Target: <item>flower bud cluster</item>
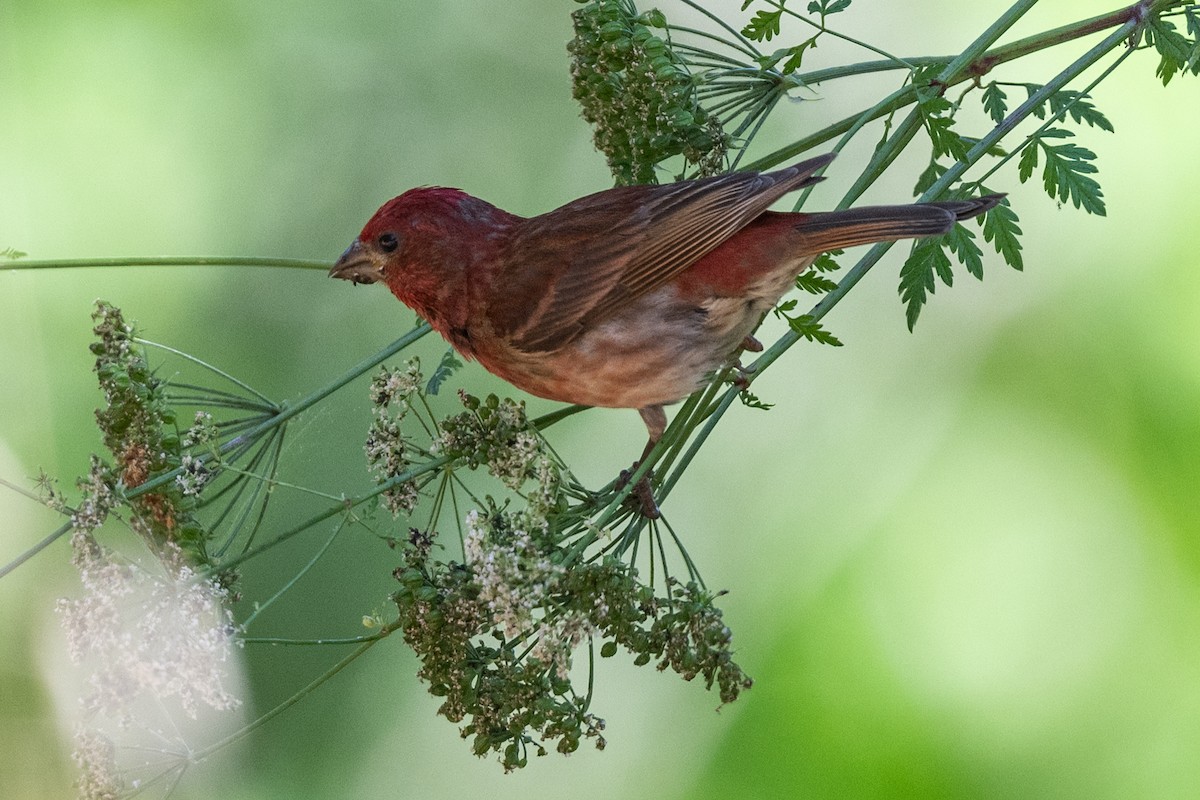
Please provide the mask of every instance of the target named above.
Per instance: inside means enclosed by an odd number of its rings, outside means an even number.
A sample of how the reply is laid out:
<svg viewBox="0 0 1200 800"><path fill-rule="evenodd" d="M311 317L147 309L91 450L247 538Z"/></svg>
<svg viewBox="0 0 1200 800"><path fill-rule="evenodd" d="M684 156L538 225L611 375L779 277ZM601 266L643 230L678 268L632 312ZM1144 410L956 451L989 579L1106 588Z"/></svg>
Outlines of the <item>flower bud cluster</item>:
<svg viewBox="0 0 1200 800"><path fill-rule="evenodd" d="M407 471L413 465L410 456L414 448L402 429L402 422L412 409L424 380L418 359L412 358L401 370L383 367L372 382L370 390L373 418L364 446L369 468L375 473L378 483L390 482ZM388 488L382 496L383 503L393 515L410 515L421 499L415 481L407 480Z"/></svg>
<svg viewBox="0 0 1200 800"><path fill-rule="evenodd" d="M94 456L89 478L80 484L85 494L72 518L75 530L94 530L104 520L99 511L120 504L109 496L143 485L151 476L187 466L176 482L128 500L120 499L133 513L129 523L156 548L170 542L182 548L193 562L206 563L205 529L194 515L200 490L213 475L211 470L192 456L185 466L183 449L215 439L215 426L210 415L198 414L192 427L181 436L176 423L176 413L169 403L166 382L155 375L141 346L135 341L136 328L125 320L120 309L100 300L93 314L96 341L89 347L96 357L95 370L106 403L95 414L105 445L116 461L113 466Z"/></svg>
<svg viewBox="0 0 1200 800"><path fill-rule="evenodd" d="M573 12L575 36L568 47L572 60L573 97L581 104L583 118L593 126L596 147L607 156L610 168L620 184L657 182L654 168L665 159L681 155L704 176L722 172L729 143L720 121L701 106L696 97L696 82L685 61L672 48L664 16L656 10L639 15L632 0L594 0ZM654 30L664 30L662 37Z"/></svg>
<svg viewBox="0 0 1200 800"><path fill-rule="evenodd" d="M502 399L493 394L481 400L461 390L458 395L466 410L441 422L441 434L433 444L434 451L451 455L473 469L483 466L507 488L519 492L529 480L535 483L535 489L525 495L533 514L545 514L557 504L561 477L559 466L546 450L543 440L529 421L523 403L507 398Z"/></svg>

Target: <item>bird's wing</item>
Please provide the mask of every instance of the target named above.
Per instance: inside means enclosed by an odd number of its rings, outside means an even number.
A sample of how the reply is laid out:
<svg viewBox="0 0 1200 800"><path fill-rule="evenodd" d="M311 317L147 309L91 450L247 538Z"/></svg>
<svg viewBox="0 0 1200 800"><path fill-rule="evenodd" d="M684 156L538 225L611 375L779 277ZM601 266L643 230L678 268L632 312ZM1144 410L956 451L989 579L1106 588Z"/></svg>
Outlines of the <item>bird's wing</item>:
<svg viewBox="0 0 1200 800"><path fill-rule="evenodd" d="M779 197L820 180L814 173L832 161L832 153L771 173L737 173L668 185L622 187L585 197L549 213L523 221L511 237L502 260L504 267L491 288L487 315L493 330L521 350L541 353L562 347L589 326L599 322L634 299L670 281L769 208Z"/></svg>

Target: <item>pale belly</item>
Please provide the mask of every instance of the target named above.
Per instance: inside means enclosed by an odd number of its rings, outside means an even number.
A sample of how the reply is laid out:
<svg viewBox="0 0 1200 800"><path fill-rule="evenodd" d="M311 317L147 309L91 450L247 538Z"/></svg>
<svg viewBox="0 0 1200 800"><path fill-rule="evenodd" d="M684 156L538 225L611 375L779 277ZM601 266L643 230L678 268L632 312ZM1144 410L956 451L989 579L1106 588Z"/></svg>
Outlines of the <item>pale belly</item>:
<svg viewBox="0 0 1200 800"><path fill-rule="evenodd" d="M675 403L700 388L712 372L730 361L761 318L791 284L791 275L747 294L751 299L713 297L692 305L680 303L673 287L667 286L643 296L620 313L588 331L560 350L540 354L507 353L502 364L482 353L476 354L484 366L530 394L565 402L604 407L641 408Z"/></svg>

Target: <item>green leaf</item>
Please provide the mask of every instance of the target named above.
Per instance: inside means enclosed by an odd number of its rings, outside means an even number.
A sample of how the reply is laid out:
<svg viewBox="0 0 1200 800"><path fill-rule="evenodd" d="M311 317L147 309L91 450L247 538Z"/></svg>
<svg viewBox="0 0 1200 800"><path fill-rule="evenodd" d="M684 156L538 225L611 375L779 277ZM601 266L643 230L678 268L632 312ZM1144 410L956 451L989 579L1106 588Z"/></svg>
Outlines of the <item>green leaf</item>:
<svg viewBox="0 0 1200 800"><path fill-rule="evenodd" d="M794 318L788 317L787 321L793 331L808 341L833 346L842 346L843 343L832 334L824 329L819 322L806 314Z"/></svg>
<svg viewBox="0 0 1200 800"><path fill-rule="evenodd" d="M815 270L807 270L799 274L795 280L796 287L811 294L818 295L825 294L837 288L837 283L825 277Z"/></svg>
<svg viewBox="0 0 1200 800"><path fill-rule="evenodd" d="M1178 71L1192 69L1194 44L1176 30L1174 24L1158 15L1152 15L1147 21L1145 31L1147 41L1154 46L1160 56L1160 61L1156 69L1156 76L1160 77L1165 87Z"/></svg>
<svg viewBox="0 0 1200 800"><path fill-rule="evenodd" d="M0 258L3 258L11 260L15 260L26 257L29 254L11 247L8 247L1 251L0 252Z"/></svg>
<svg viewBox="0 0 1200 800"><path fill-rule="evenodd" d="M943 155L951 157L957 161L966 158L969 148L959 135L953 130L954 120L950 117L925 117L925 126L933 147L933 153L935 158Z"/></svg>
<svg viewBox="0 0 1200 800"><path fill-rule="evenodd" d="M763 410L770 410L775 404L765 402L761 400L748 389L744 389L739 392L738 396L742 403L748 407Z"/></svg>
<svg viewBox="0 0 1200 800"><path fill-rule="evenodd" d="M913 190L913 195L921 195L931 187L949 168L932 159L926 168L919 176Z"/></svg>
<svg viewBox="0 0 1200 800"><path fill-rule="evenodd" d="M836 257L843 254L845 250L837 249L823 253L817 257L811 268L817 272L826 273L838 271L841 267L836 261Z"/></svg>
<svg viewBox="0 0 1200 800"><path fill-rule="evenodd" d="M975 242L975 235L962 224L956 224L944 237L946 245L970 274L981 280L983 276L982 251Z"/></svg>
<svg viewBox="0 0 1200 800"><path fill-rule="evenodd" d="M1040 145L1047 160L1043 172L1044 187L1048 194L1061 202L1070 200L1076 208L1082 208L1089 213L1104 216L1106 212L1099 183L1089 176L1099 171L1093 162L1096 158L1095 153L1071 141L1052 146L1041 140Z"/></svg>
<svg viewBox="0 0 1200 800"><path fill-rule="evenodd" d="M442 357L437 367L427 382L426 393L430 395L437 395L442 385L455 371L463 366L463 362L459 360L453 348L448 348Z"/></svg>
<svg viewBox="0 0 1200 800"><path fill-rule="evenodd" d="M952 129L954 124L953 112L955 107L941 95L931 95L919 100L919 109L923 122L932 144L934 158L945 155L958 160L965 158L969 148L959 135Z"/></svg>
<svg viewBox="0 0 1200 800"><path fill-rule="evenodd" d="M808 13L818 14L823 17L841 12L847 9L851 5L851 0L812 0L807 7Z"/></svg>
<svg viewBox="0 0 1200 800"><path fill-rule="evenodd" d="M992 243L995 249L1011 267L1017 270L1023 270L1022 247L1018 238L1022 233L1016 213L1012 210L1009 200L1006 198L983 215L983 236L985 241ZM981 192L985 194L993 193L981 186Z"/></svg>
<svg viewBox="0 0 1200 800"><path fill-rule="evenodd" d="M1077 123L1084 123L1112 133L1114 129L1109 120L1099 111L1094 106L1086 93L1064 89L1053 94L1049 99L1049 103L1052 114L1057 117L1069 116Z"/></svg>
<svg viewBox="0 0 1200 800"><path fill-rule="evenodd" d="M1023 148L1019 162L1018 169L1018 176L1021 183L1025 183L1031 176L1038 163L1038 144L1036 140L1032 140L1027 144Z"/></svg>
<svg viewBox="0 0 1200 800"><path fill-rule="evenodd" d="M997 83L992 82L985 89L982 96L982 104L985 111L994 122L998 124L1002 122L1007 113L1006 95Z"/></svg>
<svg viewBox="0 0 1200 800"><path fill-rule="evenodd" d="M802 66L804 53L811 48L816 48L817 37L815 36L786 51L790 53L790 56L781 69L782 74L790 74L794 72Z"/></svg>
<svg viewBox="0 0 1200 800"><path fill-rule="evenodd" d="M740 33L747 38L756 41L769 41L780 32L780 22L783 12L781 8L774 11L759 10Z"/></svg>
<svg viewBox="0 0 1200 800"><path fill-rule="evenodd" d="M935 292L935 273L947 286L952 285L951 263L944 251L941 238L929 238L918 241L901 269L900 276L899 294L906 307L906 318L909 331L913 331L922 307L927 301L927 297Z"/></svg>

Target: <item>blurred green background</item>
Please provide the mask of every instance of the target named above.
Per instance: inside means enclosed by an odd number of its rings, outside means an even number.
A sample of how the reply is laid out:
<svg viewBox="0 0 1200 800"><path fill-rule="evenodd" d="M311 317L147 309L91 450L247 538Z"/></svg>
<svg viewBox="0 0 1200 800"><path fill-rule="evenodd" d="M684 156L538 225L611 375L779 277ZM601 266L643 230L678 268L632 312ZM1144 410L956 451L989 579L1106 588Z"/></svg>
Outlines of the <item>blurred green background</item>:
<svg viewBox="0 0 1200 800"><path fill-rule="evenodd" d="M1095 94L1118 133L1083 132L1081 142L1099 153L1108 218L1061 209L1009 169L990 183L1011 193L1026 234L1024 275L988 256L984 283L964 278L938 293L910 336L895 292L899 247L826 320L846 348L798 347L754 387L775 410L734 409L665 508L712 586L731 589L723 607L755 689L716 714L714 694L620 658L602 662L594 710L608 720L608 750L542 758L514 776L472 755L414 676L415 662L397 638L381 645L301 705L189 773L175 797L513 797L1195 797L1200 778L1200 285L1195 226L1197 84L1193 78L1160 87L1151 54L1141 54ZM43 258L192 254L335 258L381 202L415 184L455 185L518 213L535 214L611 182L570 97L565 50L571 2L37 2L0 2L0 244ZM70 485L100 445L91 417L98 400L88 350L91 302L100 296L122 307L151 337L215 362L276 398L296 398L386 344L413 320L385 291L331 283L322 273L190 268L0 273L0 477L23 484L41 468ZM73 780L55 598L77 591L62 542L0 584L0 786L7 798L64 798ZM259 634L354 636L363 614L384 609L396 556L366 535L350 533L264 622ZM294 430L286 460L293 480L337 493L367 486L360 447L369 412L362 383L339 394ZM958 52L1006 4L863 3L837 20L851 33L902 55ZM633 412L595 411L555 428L553 440L583 478L601 483L638 453L644 433ZM331 649L245 649L247 713L269 709L338 657ZM821 100L782 107L756 155L873 102L895 77L809 92ZM58 525L53 513L0 488L0 560L7 561ZM271 594L330 530L325 527L246 574L248 596ZM1013 34L1022 36L1098 12L1091 2L1057 2L1035 10ZM923 163L913 152L870 192L870 201L903 201ZM1043 81L1083 50L1072 45L1004 73L1011 80ZM834 164L812 207L835 202L873 138ZM830 41L809 57L813 67L861 56ZM474 366L461 375L484 392L502 388ZM739 21L733 0L712 7Z"/></svg>

